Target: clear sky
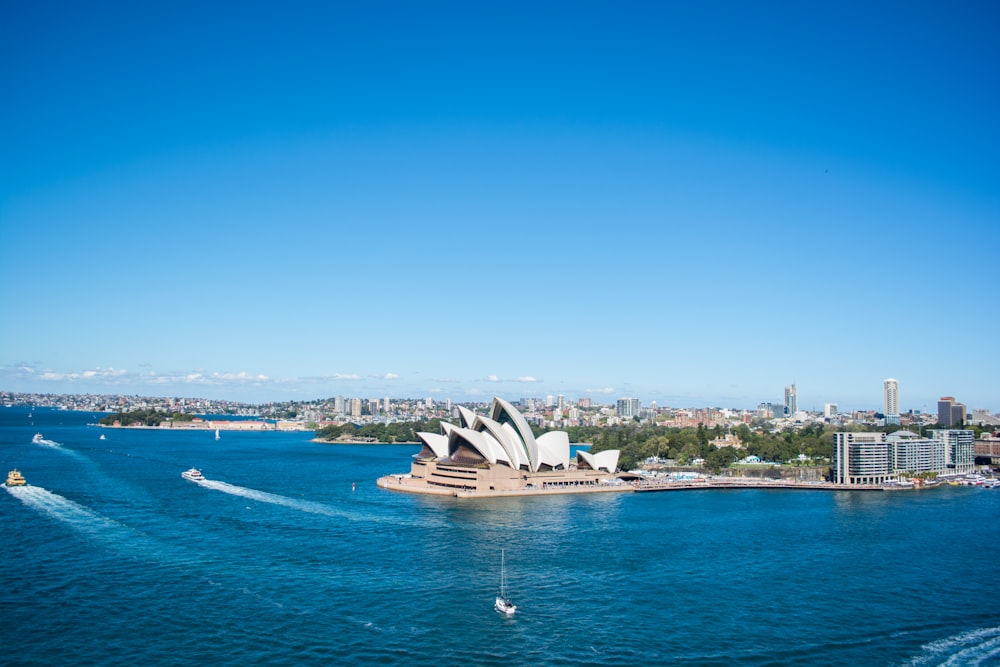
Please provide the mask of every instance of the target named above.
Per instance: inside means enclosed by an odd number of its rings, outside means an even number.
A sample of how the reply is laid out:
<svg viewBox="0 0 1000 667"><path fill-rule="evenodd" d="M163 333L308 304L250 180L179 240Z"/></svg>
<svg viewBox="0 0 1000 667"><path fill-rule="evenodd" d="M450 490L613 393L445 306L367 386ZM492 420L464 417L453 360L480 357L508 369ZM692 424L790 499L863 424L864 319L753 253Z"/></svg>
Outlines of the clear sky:
<svg viewBox="0 0 1000 667"><path fill-rule="evenodd" d="M558 394L608 401L627 395L664 405L749 407L781 399L784 385L797 383L801 408L881 408L883 378L899 379L901 409L932 409L941 394L1000 412L1000 265L1000 6L993 2L497 2L41 2L0 1L0 390L208 397L256 401L348 396L480 399Z"/></svg>

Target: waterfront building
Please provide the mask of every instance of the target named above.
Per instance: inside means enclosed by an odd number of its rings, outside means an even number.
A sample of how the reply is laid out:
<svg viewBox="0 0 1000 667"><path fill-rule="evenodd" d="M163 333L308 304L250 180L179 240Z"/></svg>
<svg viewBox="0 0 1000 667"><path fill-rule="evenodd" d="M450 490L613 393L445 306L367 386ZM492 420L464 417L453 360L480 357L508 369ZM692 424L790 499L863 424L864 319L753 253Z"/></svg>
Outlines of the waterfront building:
<svg viewBox="0 0 1000 667"><path fill-rule="evenodd" d="M792 417L798 412L797 403L797 391L796 386L793 382L790 386L786 386L784 392L784 404L783 411L785 417Z"/></svg>
<svg viewBox="0 0 1000 667"><path fill-rule="evenodd" d="M983 433L975 442L975 456L980 459L983 459L991 465L995 465L1000 462L1000 431L993 433Z"/></svg>
<svg viewBox="0 0 1000 667"><path fill-rule="evenodd" d="M891 378L884 380L884 413L886 425L900 425L900 419L898 389L898 380Z"/></svg>
<svg viewBox="0 0 1000 667"><path fill-rule="evenodd" d="M895 478L892 459L891 448L884 433L852 432L839 432L834 434L833 463L833 482L840 484L878 485L883 484Z"/></svg>
<svg viewBox="0 0 1000 667"><path fill-rule="evenodd" d="M623 419L630 419L639 415L641 406L639 398L628 397L630 398L621 398L617 400L616 409L616 415Z"/></svg>
<svg viewBox="0 0 1000 667"><path fill-rule="evenodd" d="M575 461L571 459L569 437L565 431L551 431L536 437L522 414L507 401L494 397L488 416L478 415L461 405L457 406L460 422L458 426L442 420L440 433L418 432L422 448L414 457L409 475L389 475L379 479L379 486L403 491L453 495L460 493L519 493L567 489L594 490L614 485L608 482L617 469L618 449L591 454L582 450L578 451Z"/></svg>
<svg viewBox="0 0 1000 667"><path fill-rule="evenodd" d="M953 429L937 429L930 432L932 438L942 444L946 460L946 465L949 472L960 473L966 473L973 472L975 468L975 436L973 430Z"/></svg>
<svg viewBox="0 0 1000 667"><path fill-rule="evenodd" d="M886 440L890 445L892 453L893 471L899 475L910 476L926 472L942 474L948 472L945 448L941 442L930 438L925 438L913 432L903 430L887 435Z"/></svg>

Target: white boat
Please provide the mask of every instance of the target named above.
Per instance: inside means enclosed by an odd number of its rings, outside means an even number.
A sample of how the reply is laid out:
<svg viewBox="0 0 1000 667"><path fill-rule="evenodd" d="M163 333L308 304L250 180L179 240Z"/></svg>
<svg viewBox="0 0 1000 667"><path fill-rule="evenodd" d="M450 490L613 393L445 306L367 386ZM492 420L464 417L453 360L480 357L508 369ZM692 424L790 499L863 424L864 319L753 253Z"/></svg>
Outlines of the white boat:
<svg viewBox="0 0 1000 667"><path fill-rule="evenodd" d="M41 443L44 439L42 434L40 433L36 433L33 437L32 442L35 443Z"/></svg>
<svg viewBox="0 0 1000 667"><path fill-rule="evenodd" d="M508 617L515 614L517 607L510 600L507 587L504 554L503 548L501 551L501 568L500 585L495 599L495 603L494 607L496 611Z"/></svg>
<svg viewBox="0 0 1000 667"><path fill-rule="evenodd" d="M215 432L215 440L220 440L220 434L219 429L216 429Z"/></svg>
<svg viewBox="0 0 1000 667"><path fill-rule="evenodd" d="M194 468L192 468L180 474L182 477L190 481L197 482L204 481L205 478L199 470Z"/></svg>
<svg viewBox="0 0 1000 667"><path fill-rule="evenodd" d="M101 440L105 440L106 439L105 434L101 434L99 439Z"/></svg>

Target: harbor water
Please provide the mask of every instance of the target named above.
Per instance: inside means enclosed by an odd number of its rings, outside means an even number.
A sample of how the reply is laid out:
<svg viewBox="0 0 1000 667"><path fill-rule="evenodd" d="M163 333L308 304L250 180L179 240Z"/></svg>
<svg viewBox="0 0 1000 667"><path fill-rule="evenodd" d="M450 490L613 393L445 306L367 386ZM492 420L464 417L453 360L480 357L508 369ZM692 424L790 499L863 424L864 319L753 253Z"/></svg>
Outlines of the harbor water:
<svg viewBox="0 0 1000 667"><path fill-rule="evenodd" d="M4 540L0 584L0 632L7 665L244 665L248 664L563 665L887 665L1000 664L1000 526L1000 490L952 487L921 491L869 492L777 490L706 490L656 494L619 493L469 500L397 493L375 487L378 476L408 471L415 445L328 445L311 442L311 433L251 433L199 431L100 429L93 414L6 407L0 410L0 458L6 470L21 469L29 486L6 488L0 499ZM508 620L493 610L502 548L516 614ZM206 481L195 483L180 477L190 467L201 469Z"/></svg>

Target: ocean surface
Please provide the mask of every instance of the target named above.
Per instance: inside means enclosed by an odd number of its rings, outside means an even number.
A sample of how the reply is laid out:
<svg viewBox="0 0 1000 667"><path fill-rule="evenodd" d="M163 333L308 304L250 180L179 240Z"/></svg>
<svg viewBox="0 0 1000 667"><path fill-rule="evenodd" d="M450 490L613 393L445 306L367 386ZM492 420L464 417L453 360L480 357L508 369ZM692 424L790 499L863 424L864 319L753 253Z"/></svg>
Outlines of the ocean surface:
<svg viewBox="0 0 1000 667"><path fill-rule="evenodd" d="M920 492L853 492L729 490L462 500L395 493L376 488L377 476L408 471L413 445L326 445L310 442L311 433L214 433L99 429L94 414L0 407L0 456L4 471L18 467L31 485L0 492L3 535L0 574L0 663L11 665L303 665L356 664L453 665L955 665L1000 664L1000 490L953 487ZM518 614L506 620L493 611L501 548L505 548L509 583ZM208 480L200 485L180 478L188 467L200 468Z"/></svg>

